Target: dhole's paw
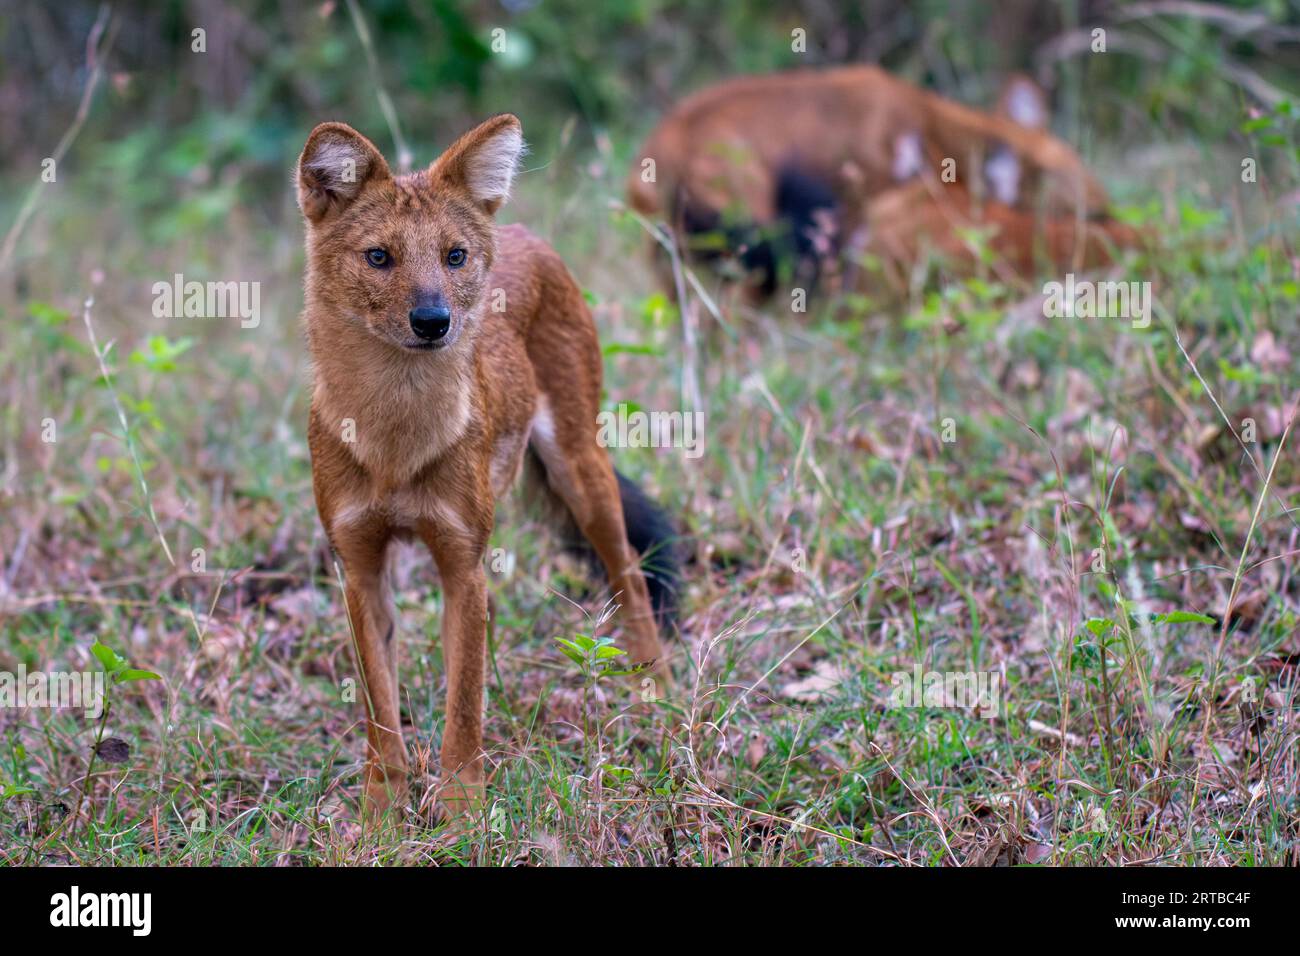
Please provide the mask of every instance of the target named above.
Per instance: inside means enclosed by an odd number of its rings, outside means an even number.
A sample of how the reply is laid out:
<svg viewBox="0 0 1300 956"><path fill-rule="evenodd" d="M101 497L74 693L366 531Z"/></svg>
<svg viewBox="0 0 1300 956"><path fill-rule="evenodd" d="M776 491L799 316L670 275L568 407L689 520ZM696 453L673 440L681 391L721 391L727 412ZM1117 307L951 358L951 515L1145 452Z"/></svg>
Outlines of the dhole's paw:
<svg viewBox="0 0 1300 956"><path fill-rule="evenodd" d="M475 816L482 810L485 804L485 788L482 779L466 779L463 775L451 778L439 785L436 795L437 806L444 816L450 818L461 818Z"/></svg>
<svg viewBox="0 0 1300 956"><path fill-rule="evenodd" d="M476 782L453 778L444 783L434 782L425 791L417 813L418 818L425 827L447 826L453 836L473 830L477 825L486 802L484 785L481 780Z"/></svg>
<svg viewBox="0 0 1300 956"><path fill-rule="evenodd" d="M403 818L409 799L409 789L407 781L407 772L405 768L391 768L387 770L372 766L367 769L363 801L363 817L369 824L387 821L399 821Z"/></svg>

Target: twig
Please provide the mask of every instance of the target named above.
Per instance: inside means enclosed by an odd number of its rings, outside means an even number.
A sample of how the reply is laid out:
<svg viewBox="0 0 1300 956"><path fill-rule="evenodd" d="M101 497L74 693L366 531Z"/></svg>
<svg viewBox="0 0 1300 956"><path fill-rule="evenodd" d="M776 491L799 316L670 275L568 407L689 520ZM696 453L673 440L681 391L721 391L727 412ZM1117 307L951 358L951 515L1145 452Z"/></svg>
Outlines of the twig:
<svg viewBox="0 0 1300 956"><path fill-rule="evenodd" d="M78 109L73 122L59 142L52 156L57 177L57 168L87 119L94 92L103 74L102 62L112 45L116 31L116 23L104 44L103 50L98 49L99 43L111 19L111 5L103 4L88 37L86 47L86 61L89 73ZM46 183L39 178L27 194L17 217L7 233L0 249L0 272L8 266L18 239L34 211L38 197Z"/></svg>
<svg viewBox="0 0 1300 956"><path fill-rule="evenodd" d="M138 454L124 410L113 383L112 377L105 360L106 350L100 350L91 321L91 312L94 302L93 295L85 300L83 311L83 318L89 337L92 348L98 362L105 385L113 402L123 433L123 439L127 447L144 500L148 515L169 563L175 567L176 563L158 522L141 461Z"/></svg>
<svg viewBox="0 0 1300 956"><path fill-rule="evenodd" d="M359 39L364 49L369 69L381 110L384 116L397 149L399 171L404 174L410 171L412 160L412 153L401 131L396 110L382 82L379 66L370 33L359 8L355 0L346 0Z"/></svg>
<svg viewBox="0 0 1300 956"><path fill-rule="evenodd" d="M1275 25L1271 16L1263 12L1252 12L1230 8L1223 5L1185 0L1154 0L1150 2L1134 3L1116 12L1116 21L1121 22L1140 20L1160 16L1176 16L1217 23L1227 32L1235 36L1248 35L1275 27L1282 36L1294 39L1300 38L1300 31Z"/></svg>
<svg viewBox="0 0 1300 956"><path fill-rule="evenodd" d="M637 211L616 200L611 200L610 208L630 215L676 262L680 262L680 255L674 240L668 231L652 223ZM708 312L724 330L734 343L737 339L737 333L723 315L720 308L704 288L694 271L682 264L681 274L685 281L697 295Z"/></svg>

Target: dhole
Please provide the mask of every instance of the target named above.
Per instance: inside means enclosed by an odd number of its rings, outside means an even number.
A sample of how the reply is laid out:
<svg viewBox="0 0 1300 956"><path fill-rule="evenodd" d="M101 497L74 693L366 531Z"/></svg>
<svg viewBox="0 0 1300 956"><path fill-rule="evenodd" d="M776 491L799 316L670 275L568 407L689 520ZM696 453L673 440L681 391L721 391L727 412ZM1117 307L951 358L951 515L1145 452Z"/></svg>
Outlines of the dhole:
<svg viewBox="0 0 1300 956"><path fill-rule="evenodd" d="M881 260L885 281L901 292L909 283L909 272L928 255L939 259L949 275L970 275L979 264L978 247L967 237L976 230L987 235L987 247L993 258L988 267L1002 278L1029 279L1041 261L1062 268L1085 270L1103 266L1112 259L1114 250L1142 245L1139 232L1106 216L1047 215L1041 211L1027 212L1017 204L1000 201L1017 193L1018 165L1005 151L985 167L989 188L977 199L963 183L946 183L931 170L923 169L911 180L878 194L867 206L865 250ZM1028 129L1044 129L1048 122L1048 107L1042 90L1026 76L1015 73L1004 81L994 113Z"/></svg>
<svg viewBox="0 0 1300 956"><path fill-rule="evenodd" d="M644 214L665 217L689 249L692 235L722 233L727 248L747 270L760 273L761 293L773 291L777 260L790 257L802 262L834 252L863 250L873 233L872 202L929 170L936 178L947 169L959 208L967 196L998 203L1021 214L1087 220L1105 217L1107 195L1070 147L1044 131L1046 116L1041 94L1027 79L1017 78L1005 87L998 113L990 114L955 103L867 65L736 78L688 96L659 123L635 158L627 186L630 205ZM1018 254L1028 247L1018 238L1013 241ZM913 189L905 194L924 201L923 194Z"/></svg>
<svg viewBox="0 0 1300 956"><path fill-rule="evenodd" d="M976 230L987 234L986 245L993 258L989 268L1001 278L1026 280L1034 275L1039 261L1080 271L1101 267L1113 259L1113 250L1141 246L1140 236L1133 228L1113 220L1079 220L1069 216L1040 217L994 201L977 202L965 188L928 177L889 190L868 204L869 228L864 250L880 260L886 283L899 292L906 290L911 269L928 255L940 261L949 275L973 274L979 262L978 247L967 237Z"/></svg>
<svg viewBox="0 0 1300 956"><path fill-rule="evenodd" d="M315 498L322 523L346 574L346 604L366 691L368 737L366 791L368 810L381 811L406 798L408 764L400 723L394 618L387 591L385 555L394 539L423 541L435 559L444 591L443 650L447 671L447 711L441 751L441 799L454 812L474 803L483 790L482 722L487 601L483 556L494 524L494 505L527 458L604 565L620 607L625 646L632 660L665 668L650 592L637 552L666 548L667 524L644 496L616 473L596 438L602 370L596 330L579 288L553 249L520 226L494 227L494 215L507 198L524 143L518 118L501 114L460 137L429 168L396 177L372 142L341 122L318 125L305 144L297 169L298 200L306 221L305 331L315 371L309 428ZM653 586L666 599L664 580Z"/></svg>

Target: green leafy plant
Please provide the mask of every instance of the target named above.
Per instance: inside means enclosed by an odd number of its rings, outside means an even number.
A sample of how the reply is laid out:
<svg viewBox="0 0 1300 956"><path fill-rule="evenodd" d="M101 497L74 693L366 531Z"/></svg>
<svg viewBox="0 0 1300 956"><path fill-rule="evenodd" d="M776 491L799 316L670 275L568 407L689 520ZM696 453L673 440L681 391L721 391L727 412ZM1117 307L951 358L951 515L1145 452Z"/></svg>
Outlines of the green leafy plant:
<svg viewBox="0 0 1300 956"><path fill-rule="evenodd" d="M590 749L593 736L589 711L590 693L601 679L633 675L645 669L645 665L622 666L616 659L626 655L625 651L615 646L612 637L595 638L585 634L575 634L572 639L555 638L560 650L578 669L583 679L582 707L584 726L584 750L590 764Z"/></svg>
<svg viewBox="0 0 1300 956"><path fill-rule="evenodd" d="M0 779L0 804L1 804L13 797L36 792L33 788L16 783L6 783Z"/></svg>
<svg viewBox="0 0 1300 956"><path fill-rule="evenodd" d="M150 335L144 347L133 350L129 357L129 363L134 366L142 366L154 372L171 372L178 369L176 359L194 346L194 340L186 336L174 341L168 340L164 335Z"/></svg>
<svg viewBox="0 0 1300 956"><path fill-rule="evenodd" d="M562 653L576 664L583 676L585 685L594 686L596 682L605 677L626 676L639 672L643 668L639 665L628 668L620 668L615 665L614 659L620 656L624 656L626 652L616 647L612 638L593 638L584 634L576 634L572 640L561 638L556 639Z"/></svg>
<svg viewBox="0 0 1300 956"><path fill-rule="evenodd" d="M1070 664L1100 696L1101 718L1094 725L1108 759L1114 748L1112 716L1119 702L1115 700L1117 676L1134 666L1145 672L1150 668L1140 661L1141 653L1134 639L1134 632L1143 626L1143 619L1135 613L1138 609L1134 601L1122 600L1126 619L1117 622L1108 617L1093 617L1084 622L1085 631L1076 636ZM1152 615L1147 620L1152 628L1175 624L1215 624L1215 618L1199 613L1177 610L1166 613ZM1151 690L1146 681L1141 680L1148 709L1151 705ZM1162 749L1153 736L1152 749L1156 753Z"/></svg>
<svg viewBox="0 0 1300 956"><path fill-rule="evenodd" d="M92 749L83 786L78 796L77 808L70 818L76 820L88 787L92 778L96 759L104 748L104 734L113 701L112 688L125 683L148 680L161 680L160 675L154 672L130 667L128 661L97 639L89 650L106 672L107 678L95 743Z"/></svg>
<svg viewBox="0 0 1300 956"><path fill-rule="evenodd" d="M143 680L161 680L161 676L154 672L129 667L127 661L106 645L97 640L91 647L91 652L101 664L108 675L110 680L110 685Z"/></svg>

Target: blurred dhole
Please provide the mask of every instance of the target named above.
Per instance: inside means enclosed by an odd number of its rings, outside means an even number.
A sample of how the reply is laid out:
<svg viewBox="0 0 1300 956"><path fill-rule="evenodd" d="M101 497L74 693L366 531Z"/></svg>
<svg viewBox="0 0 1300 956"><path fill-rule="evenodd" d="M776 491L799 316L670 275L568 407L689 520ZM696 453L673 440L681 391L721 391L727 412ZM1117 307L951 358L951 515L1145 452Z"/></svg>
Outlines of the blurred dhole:
<svg viewBox="0 0 1300 956"><path fill-rule="evenodd" d="M730 256L754 277L752 288L761 296L774 291L781 262L794 262L797 276L815 283L827 261L873 251L897 267L914 261L928 245L948 254L958 268L974 265L975 257L959 233L978 223L998 230L989 246L1019 271L1029 273L1039 250L1053 263L1103 262L1111 244L1128 245L1136 236L1107 218L1107 194L1070 147L1046 132L1046 99L1030 79L1016 75L1005 84L996 113L986 113L953 102L868 65L736 78L688 96L662 120L637 156L627 184L629 203L643 214L665 218L696 261Z"/></svg>

